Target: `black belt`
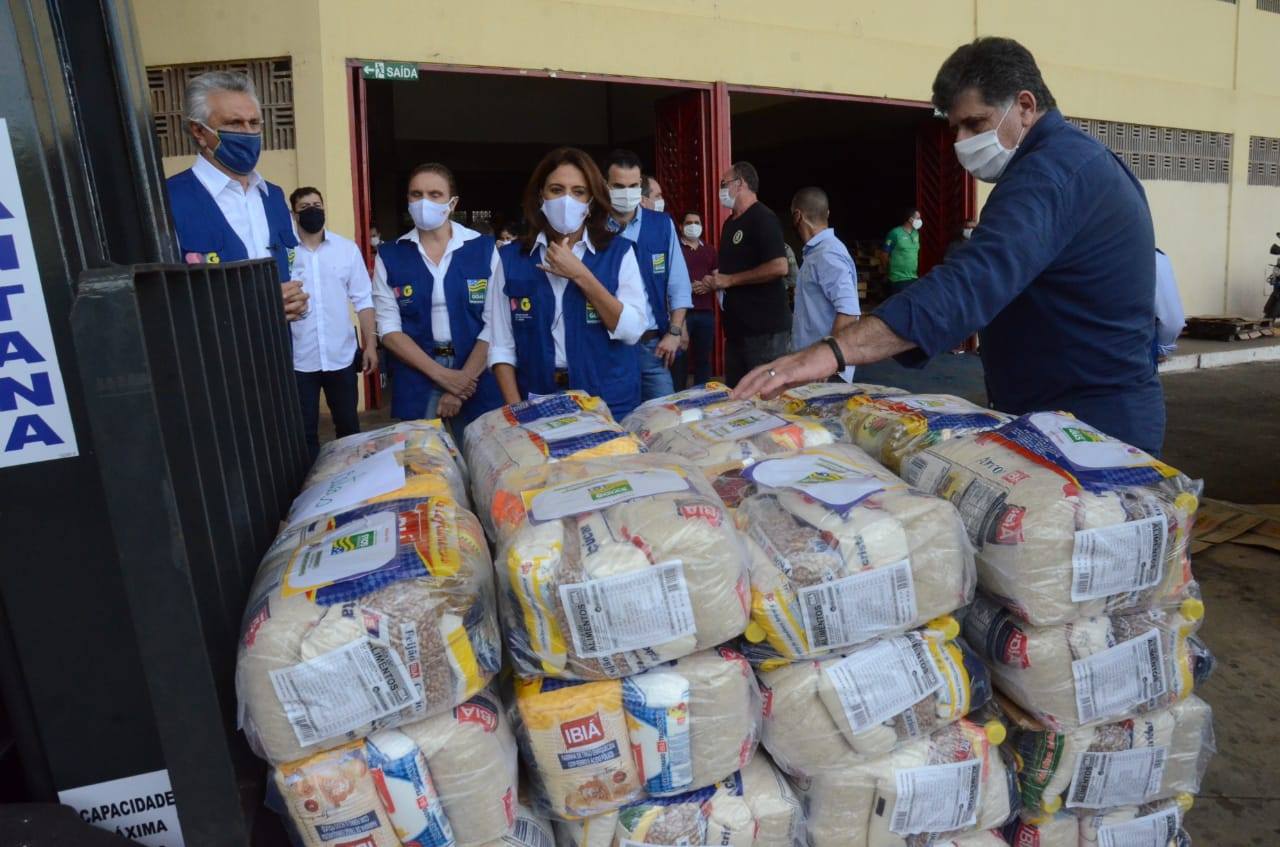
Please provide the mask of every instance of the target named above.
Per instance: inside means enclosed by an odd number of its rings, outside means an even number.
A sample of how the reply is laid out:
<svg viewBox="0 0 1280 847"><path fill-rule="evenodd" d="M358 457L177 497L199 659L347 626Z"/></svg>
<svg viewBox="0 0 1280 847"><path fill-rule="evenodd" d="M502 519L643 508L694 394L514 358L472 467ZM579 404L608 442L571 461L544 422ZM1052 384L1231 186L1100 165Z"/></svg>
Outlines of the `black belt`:
<svg viewBox="0 0 1280 847"><path fill-rule="evenodd" d="M661 337L664 333L659 330L655 329L653 330L649 330L642 334L640 341L642 343L647 343L647 342Z"/></svg>
<svg viewBox="0 0 1280 847"><path fill-rule="evenodd" d="M569 383L569 373L567 369L558 369L554 371L553 380L558 387L568 387Z"/></svg>
<svg viewBox="0 0 1280 847"><path fill-rule="evenodd" d="M444 345L438 345L433 348L430 355L437 356L455 356L455 350L451 343Z"/></svg>

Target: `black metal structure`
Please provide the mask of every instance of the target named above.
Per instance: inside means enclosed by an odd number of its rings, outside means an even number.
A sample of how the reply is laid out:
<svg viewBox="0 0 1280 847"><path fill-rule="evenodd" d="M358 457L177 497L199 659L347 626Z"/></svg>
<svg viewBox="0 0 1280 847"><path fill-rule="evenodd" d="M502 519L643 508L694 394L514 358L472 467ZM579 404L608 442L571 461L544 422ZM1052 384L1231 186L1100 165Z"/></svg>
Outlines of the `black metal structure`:
<svg viewBox="0 0 1280 847"><path fill-rule="evenodd" d="M22 2L0 4L0 113L11 139L35 248L39 285L43 291L79 448L79 457L0 469L0 698L0 786L18 760L29 799L54 801L59 790L168 769L187 845L247 845L261 799L263 770L235 732L234 646L249 581L306 469L307 460L274 262L266 261L216 266L178 266L153 134L145 79L126 0Z"/></svg>

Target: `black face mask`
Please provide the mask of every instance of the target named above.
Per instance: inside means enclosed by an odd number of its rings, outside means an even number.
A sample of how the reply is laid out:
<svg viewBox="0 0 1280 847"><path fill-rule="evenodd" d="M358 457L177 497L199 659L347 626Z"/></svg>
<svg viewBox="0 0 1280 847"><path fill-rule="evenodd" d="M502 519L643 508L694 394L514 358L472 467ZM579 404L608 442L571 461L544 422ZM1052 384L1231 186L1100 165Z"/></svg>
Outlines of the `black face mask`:
<svg viewBox="0 0 1280 847"><path fill-rule="evenodd" d="M298 223L301 229L311 234L319 233L325 227L325 212L323 208L314 207L310 207L298 213Z"/></svg>

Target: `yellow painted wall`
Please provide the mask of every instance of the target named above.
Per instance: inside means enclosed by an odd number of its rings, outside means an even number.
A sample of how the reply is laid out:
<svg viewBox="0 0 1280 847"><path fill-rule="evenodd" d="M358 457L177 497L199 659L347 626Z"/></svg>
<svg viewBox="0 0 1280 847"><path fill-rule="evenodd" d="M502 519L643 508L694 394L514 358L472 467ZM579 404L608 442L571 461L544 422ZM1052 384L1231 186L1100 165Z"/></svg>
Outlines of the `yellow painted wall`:
<svg viewBox="0 0 1280 847"><path fill-rule="evenodd" d="M1276 220L1280 189L1245 187L1249 135L1280 136L1280 74L1276 74L1275 45L1280 44L1280 16L1260 11L1248 0L1232 4L1208 0L915 0L907 5L871 0L810 0L803 8L770 0L473 0L463 3L415 0L218 0L133 0L146 64L292 55L297 125L296 181L316 183L326 190L330 220L338 231L353 231L346 62L353 57L657 77L927 100L935 70L955 46L982 33L1017 37L1034 52L1062 109L1068 115L1234 133L1233 183L1230 187L1148 183L1159 242L1179 245L1177 263L1189 311L1255 308L1258 267L1270 242L1261 243L1262 220Z"/></svg>

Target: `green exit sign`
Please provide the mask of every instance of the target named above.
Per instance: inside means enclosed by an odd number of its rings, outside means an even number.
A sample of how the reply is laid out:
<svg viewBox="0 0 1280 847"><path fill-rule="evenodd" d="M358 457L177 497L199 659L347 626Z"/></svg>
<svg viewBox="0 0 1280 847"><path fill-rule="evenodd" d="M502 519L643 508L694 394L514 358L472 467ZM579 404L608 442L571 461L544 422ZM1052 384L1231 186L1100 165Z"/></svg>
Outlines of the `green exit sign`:
<svg viewBox="0 0 1280 847"><path fill-rule="evenodd" d="M419 71L416 63L406 62L375 61L364 64L362 70L363 78L367 80L406 81L415 81L419 79Z"/></svg>

